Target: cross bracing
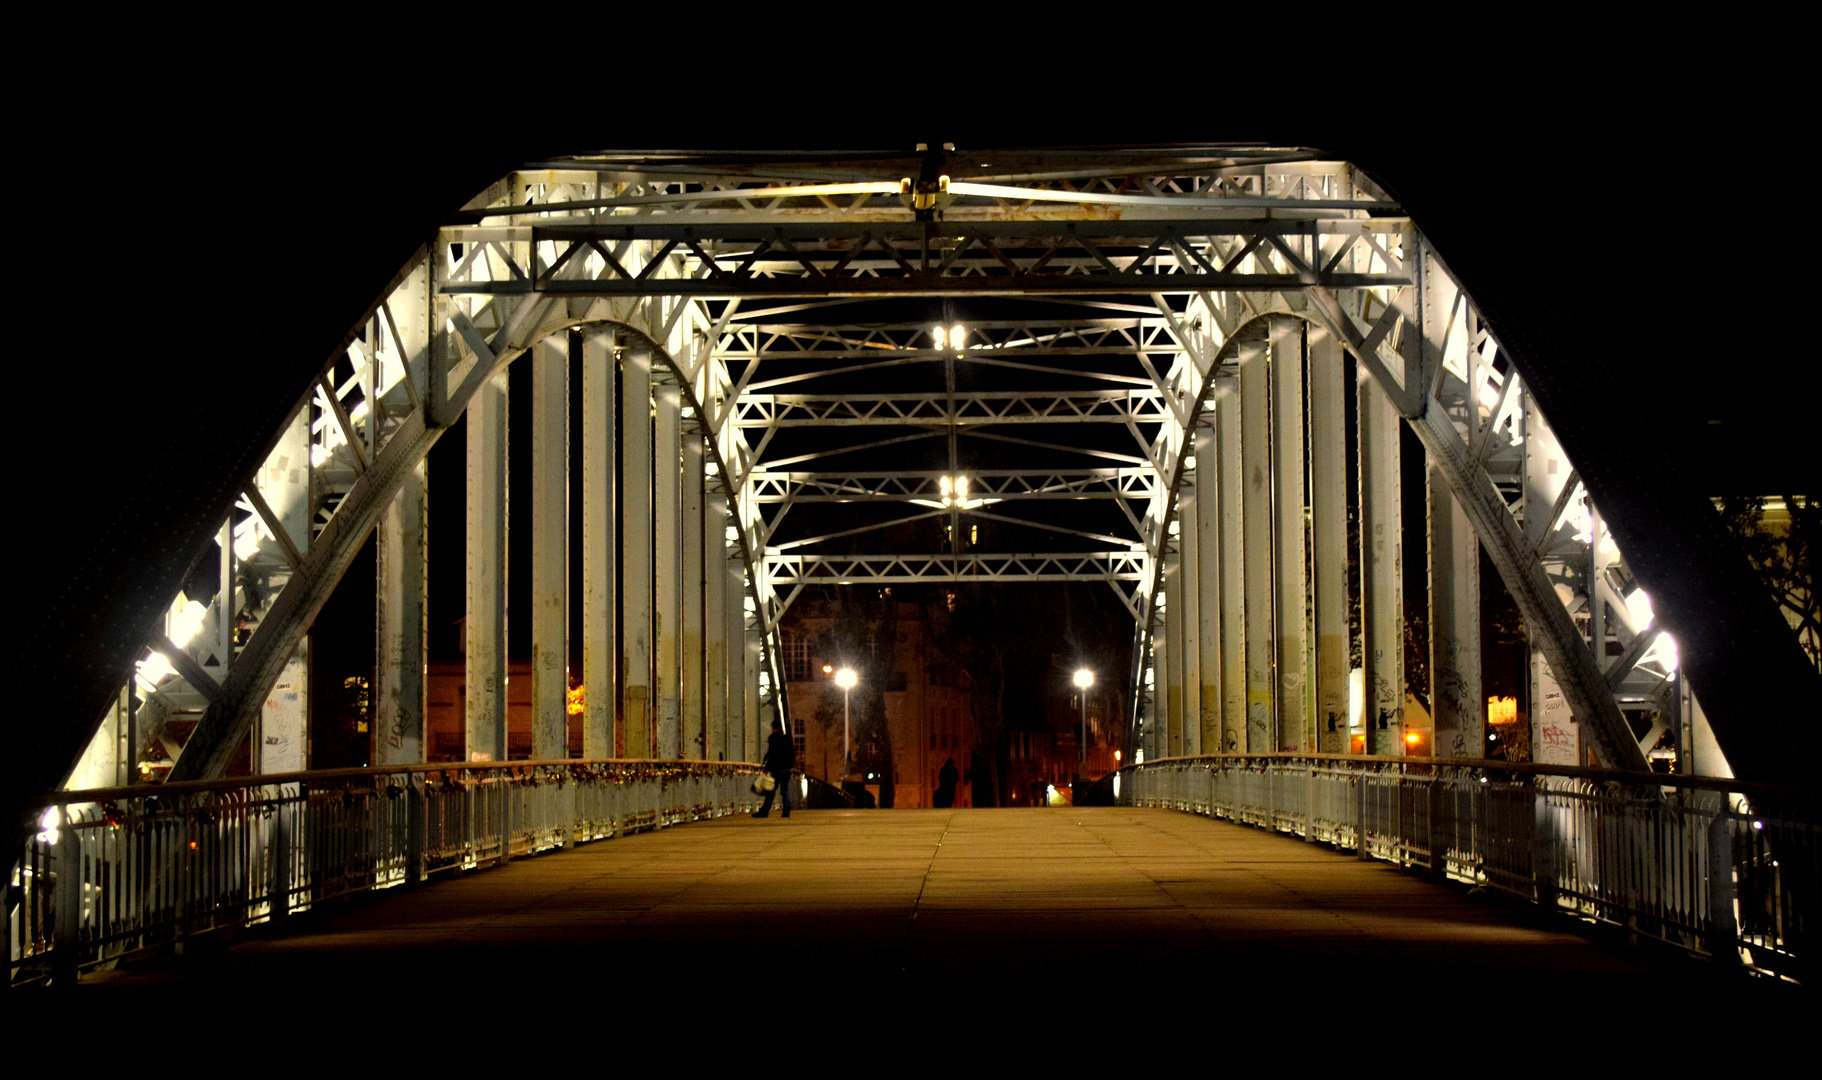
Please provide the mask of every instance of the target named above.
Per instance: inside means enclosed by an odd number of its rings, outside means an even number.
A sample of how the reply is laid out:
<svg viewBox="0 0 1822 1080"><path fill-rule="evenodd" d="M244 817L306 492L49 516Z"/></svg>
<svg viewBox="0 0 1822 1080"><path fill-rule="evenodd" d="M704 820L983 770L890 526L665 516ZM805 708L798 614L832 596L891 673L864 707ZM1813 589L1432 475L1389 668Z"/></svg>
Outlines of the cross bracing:
<svg viewBox="0 0 1822 1080"><path fill-rule="evenodd" d="M704 670L679 652L670 605L691 604L724 650L720 694L743 703L743 724L784 709L775 631L791 590L829 581L1115 580L1138 621L1132 703L1149 754L1198 748L1329 748L1338 684L1321 640L1337 559L1362 574L1368 644L1393 640L1398 594L1370 539L1348 551L1332 520L1340 394L1359 395L1362 512L1396 528L1395 503L1373 504L1401 424L1418 435L1429 458L1437 518L1460 517L1447 551L1485 550L1531 628L1546 692L1560 695L1585 749L1607 764L1641 766L1643 752L1620 709L1647 702L1663 714L1690 712L1667 640L1640 603L1623 557L1492 329L1412 222L1355 168L1302 150L1027 154L1014 168L936 182L898 154L851 161L698 162L673 156L598 156L519 171L476 199L405 267L327 365L222 523L222 591L207 604L180 597L149 644L136 681L168 712L202 717L176 774L207 776L258 722L310 622L368 534L381 528L381 562L405 582L382 596L381 701L422 710L411 676L414 562L412 500L426 450L466 410L500 407L505 365L568 341L650 405L601 420L645 426L641 447L697 463L694 479L663 480L636 546L654 569L647 622L613 630L650 636L632 667L650 673L591 705L590 732L627 730L629 708L652 720L647 749L709 739ZM949 521L949 551L812 554L827 539L886 535L897 518L823 525L806 514L899 502ZM1130 547L1115 555L1037 556L955 550L963 517ZM891 299L1050 305L1048 315L981 307L982 317L843 317ZM663 561L683 554L720 567L720 630ZM1402 681L1370 682L1371 714L1402 724ZM1447 664L1464 716L1478 691L1465 650ZM1305 616L1299 655L1261 652ZM965 475L976 487L945 502L939 484ZM504 533L481 521L469 550ZM499 731L482 701L475 731ZM477 624L504 619L481 597ZM1448 599L1468 618L1467 584ZM479 499L505 513L503 490ZM720 753L742 745L721 727Z"/></svg>

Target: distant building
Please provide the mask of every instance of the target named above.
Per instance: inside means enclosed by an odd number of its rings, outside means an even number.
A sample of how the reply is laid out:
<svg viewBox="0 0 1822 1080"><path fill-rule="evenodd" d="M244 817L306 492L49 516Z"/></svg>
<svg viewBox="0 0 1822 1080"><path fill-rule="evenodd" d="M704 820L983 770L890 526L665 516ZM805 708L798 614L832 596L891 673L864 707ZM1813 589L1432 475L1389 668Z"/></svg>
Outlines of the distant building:
<svg viewBox="0 0 1822 1080"><path fill-rule="evenodd" d="M843 692L835 683L834 672L851 665L865 681L871 672L888 672L884 688L858 684L850 693L851 725L858 734L867 697L882 689L894 771L893 806L900 808L933 807L945 763L952 762L957 776L953 806L972 806L970 771L978 740L970 705L967 677L930 642L918 604L888 601L886 618L875 618L857 640L843 642L836 626L836 611L828 602L813 598L799 601L782 625L784 671L800 765L810 775L840 786L843 778ZM878 798L880 781L873 779L866 786Z"/></svg>

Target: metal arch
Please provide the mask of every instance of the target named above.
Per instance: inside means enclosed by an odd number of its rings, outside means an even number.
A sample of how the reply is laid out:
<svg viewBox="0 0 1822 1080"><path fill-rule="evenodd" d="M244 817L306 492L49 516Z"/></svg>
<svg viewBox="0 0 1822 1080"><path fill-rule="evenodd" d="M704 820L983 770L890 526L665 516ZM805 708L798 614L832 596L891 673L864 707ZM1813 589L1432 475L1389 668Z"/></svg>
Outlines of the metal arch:
<svg viewBox="0 0 1822 1080"><path fill-rule="evenodd" d="M730 494L775 694L784 699L774 631L779 605L755 534L751 475L760 455L733 437L745 383L708 386L703 375L721 357L719 325L703 361L687 371L663 345L682 317L710 322L686 294L811 296L865 295L932 289L944 292L1158 293L1158 314L1177 343L1178 361L1149 388L1163 404L1155 437L1136 435L1159 479L1140 529L1147 549L1138 592L1134 697L1141 701L1159 573L1184 476L1185 442L1201 413L1213 375L1236 333L1262 316L1287 314L1324 326L1370 371L1438 461L1490 552L1529 621L1542 628L1551 663L1595 723L1610 764L1628 763L1633 746L1603 677L1507 507L1484 468L1517 376L1503 381L1493 417L1463 436L1434 393L1444 369L1426 312L1438 279L1463 293L1408 222L1398 217L1335 219L1335 213L1399 214L1385 199L1269 198L1270 175L1259 173L1257 186L1227 184L1253 166L1222 163L1194 182L1193 192L1221 213L1183 215L1185 199L1147 179L1135 196L1102 181L1068 192L1040 175L958 189L953 227L907 229L864 222L862 190L835 225L803 225L829 193L722 185L715 198L680 189L606 199L524 203L522 174L511 174L470 205L475 222L582 211L595 216L569 223L451 226L399 276L408 277L421 265L437 272L426 303L472 353L438 332L429 344L457 347L449 365L425 358L423 399L408 371L402 386L412 405L381 439L370 411L366 443L338 388L318 379L326 424L339 430L350 480L316 538L299 549L274 527L293 572L209 708L196 736L211 735L208 754L184 755L173 778L225 763L222 716L256 698L300 637L400 481L485 379L549 332L590 323L615 323L647 337L698 418ZM706 231L651 218L600 218L597 212L717 202L736 204ZM1006 225L1031 199L1087 207L1026 228ZM451 299L463 295L525 298L516 307L463 312ZM1084 222L1096 205L1132 209L1124 226ZM1144 250L1109 253L1105 241L1144 233ZM441 256L451 242L465 245L452 282ZM1057 256L1013 249L1066 237ZM399 333L384 298L369 315ZM1351 186L1376 193L1358 171L1341 164ZM1182 312L1165 303L1162 292L1189 298ZM250 482L249 509L270 520ZM910 241L920 243L919 269L909 267ZM809 246L817 235L835 238L818 250ZM773 206L752 210L756 198L777 199ZM730 392L718 407L710 390Z"/></svg>
<svg viewBox="0 0 1822 1080"><path fill-rule="evenodd" d="M591 325L612 325L642 336L681 388L698 417L704 416L690 377L658 339L663 330L639 323L648 306L641 304L615 318L591 305L581 316L565 311L552 320L547 314L559 301L540 297L522 305L489 342L464 317L450 320L470 349L472 364L452 391L447 385L449 370L462 364L438 365L434 347L425 359L431 388L402 419L370 463L361 457L358 478L336 505L325 526L303 553L286 546L294 569L218 688L210 688L208 706L172 770L170 780L209 779L221 774L283 668L408 474L463 411L476 389L541 340L555 333ZM747 522L735 514L750 589L761 581ZM722 478L729 475L719 436L704 424L703 429ZM774 687L781 687L775 642L764 651ZM337 400L334 420L346 436L353 426ZM399 277L405 278L435 255L422 251ZM246 489L257 499L257 489L249 482ZM546 318L529 310L544 307ZM412 386L408 366L405 385Z"/></svg>

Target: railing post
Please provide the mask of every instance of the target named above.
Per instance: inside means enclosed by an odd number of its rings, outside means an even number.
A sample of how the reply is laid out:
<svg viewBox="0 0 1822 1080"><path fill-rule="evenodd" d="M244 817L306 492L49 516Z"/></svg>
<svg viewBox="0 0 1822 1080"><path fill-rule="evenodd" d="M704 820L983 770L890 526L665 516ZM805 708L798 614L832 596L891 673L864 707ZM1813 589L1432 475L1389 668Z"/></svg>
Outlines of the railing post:
<svg viewBox="0 0 1822 1080"><path fill-rule="evenodd" d="M57 871L52 962L52 985L73 986L78 978L81 945L80 930L82 903L82 860L79 837L60 807L61 831L55 846Z"/></svg>
<svg viewBox="0 0 1822 1080"><path fill-rule="evenodd" d="M1707 949L1717 962L1730 965L1739 964L1738 930L1734 909L1735 896L1733 838L1733 819L1723 795L1723 805L1708 827L1707 844Z"/></svg>
<svg viewBox="0 0 1822 1080"><path fill-rule="evenodd" d="M1366 764L1361 763L1358 774L1356 838L1357 844L1357 858L1363 860L1370 859L1367 838L1368 806L1369 805L1368 784L1370 773Z"/></svg>
<svg viewBox="0 0 1822 1080"><path fill-rule="evenodd" d="M1540 786L1535 795L1534 821L1531 848L1532 867L1537 904L1547 912L1554 911L1556 904L1556 888L1554 858L1554 835L1547 800L1548 790Z"/></svg>
<svg viewBox="0 0 1822 1080"><path fill-rule="evenodd" d="M503 866L509 861L511 853L512 799L515 787L503 773L496 781L498 807L497 816L500 850L497 864Z"/></svg>
<svg viewBox="0 0 1822 1080"><path fill-rule="evenodd" d="M270 917L273 922L281 921L288 916L291 890L291 870L292 866L291 839L282 787L279 787L274 807L272 845L273 851L273 863L272 896L269 902Z"/></svg>
<svg viewBox="0 0 1822 1080"><path fill-rule="evenodd" d="M427 793L420 777L408 777L406 785L407 813L407 829L405 870L407 887L415 887L423 881L424 874L427 822Z"/></svg>
<svg viewBox="0 0 1822 1080"><path fill-rule="evenodd" d="M1432 764L1427 791L1427 806L1426 823L1428 858L1428 876L1437 881L1446 879L1446 856L1444 850L1442 821L1443 784L1440 767Z"/></svg>

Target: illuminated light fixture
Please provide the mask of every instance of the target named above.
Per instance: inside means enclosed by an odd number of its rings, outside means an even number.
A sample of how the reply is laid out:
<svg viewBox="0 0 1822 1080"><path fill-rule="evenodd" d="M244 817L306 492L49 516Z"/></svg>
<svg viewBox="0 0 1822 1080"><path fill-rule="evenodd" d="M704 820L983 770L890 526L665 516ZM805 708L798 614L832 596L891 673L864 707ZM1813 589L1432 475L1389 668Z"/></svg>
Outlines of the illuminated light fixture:
<svg viewBox="0 0 1822 1080"><path fill-rule="evenodd" d="M1085 669L1079 669L1074 673L1073 678L1074 685L1085 690L1094 684L1094 674L1091 670Z"/></svg>
<svg viewBox="0 0 1822 1080"><path fill-rule="evenodd" d="M850 690L856 686L858 681L857 673L853 669L845 667L835 673L835 681L838 687L844 690Z"/></svg>
<svg viewBox="0 0 1822 1080"><path fill-rule="evenodd" d="M949 331L949 347L958 350L962 349L965 338L965 327L961 324L954 324Z"/></svg>
<svg viewBox="0 0 1822 1080"><path fill-rule="evenodd" d="M41 830L38 837L42 842L53 845L58 843L61 820L60 808L55 806L46 809L41 817L39 822Z"/></svg>
<svg viewBox="0 0 1822 1080"><path fill-rule="evenodd" d="M173 643L181 647L187 647L195 637L206 615L206 608L197 601L185 599L180 592L180 606L172 615L169 635Z"/></svg>
<svg viewBox="0 0 1822 1080"><path fill-rule="evenodd" d="M828 664L824 664L822 668L823 674L829 674L833 672L833 666Z"/></svg>
<svg viewBox="0 0 1822 1080"><path fill-rule="evenodd" d="M1197 467L1197 457L1193 454L1185 456L1184 463L1184 469L1187 471L1194 471Z"/></svg>
<svg viewBox="0 0 1822 1080"><path fill-rule="evenodd" d="M1415 744L1420 741L1419 733L1413 732L1406 734L1406 739L1407 743Z"/></svg>
<svg viewBox="0 0 1822 1080"><path fill-rule="evenodd" d="M943 326L939 325L932 328L932 336L935 349L942 349L946 347L947 331Z"/></svg>

